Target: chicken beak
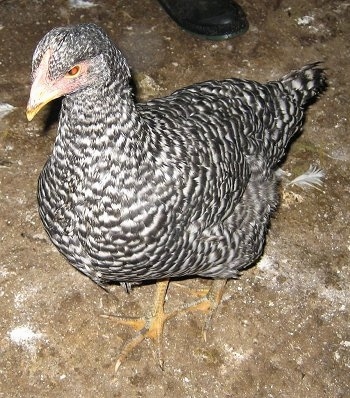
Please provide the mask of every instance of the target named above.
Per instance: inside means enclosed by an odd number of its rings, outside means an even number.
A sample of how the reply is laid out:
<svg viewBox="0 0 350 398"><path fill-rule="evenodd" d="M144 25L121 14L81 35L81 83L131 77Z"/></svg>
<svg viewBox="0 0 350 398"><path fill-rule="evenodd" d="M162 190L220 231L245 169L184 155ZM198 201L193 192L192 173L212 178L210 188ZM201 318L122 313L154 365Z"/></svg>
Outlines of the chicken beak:
<svg viewBox="0 0 350 398"><path fill-rule="evenodd" d="M38 68L31 88L30 97L27 105L26 114L28 121L31 121L34 117L46 104L62 95L61 91L57 89L47 75L49 64L49 60L51 53L50 49L46 51Z"/></svg>
<svg viewBox="0 0 350 398"><path fill-rule="evenodd" d="M26 114L28 121L31 121L35 116L46 104L59 97L61 93L55 90L50 89L47 85L42 84L38 84L34 85L34 81L31 91L30 98L27 105Z"/></svg>

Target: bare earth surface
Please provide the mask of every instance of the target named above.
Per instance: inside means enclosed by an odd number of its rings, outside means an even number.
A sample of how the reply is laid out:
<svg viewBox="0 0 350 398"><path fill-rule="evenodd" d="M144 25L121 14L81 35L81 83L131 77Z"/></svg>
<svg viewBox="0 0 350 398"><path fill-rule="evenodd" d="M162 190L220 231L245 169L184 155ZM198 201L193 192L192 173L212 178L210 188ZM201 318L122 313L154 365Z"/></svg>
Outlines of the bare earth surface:
<svg viewBox="0 0 350 398"><path fill-rule="evenodd" d="M11 105L15 108L0 120L0 397L194 397L350 397L349 268L350 247L349 226L350 199L349 72L350 5L348 1L330 0L239 1L249 17L250 29L245 35L223 42L203 41L180 30L154 0L136 2L103 0L93 2L60 0L47 1L1 0L0 5L0 102L2 111ZM323 60L328 70L329 86L327 91L309 110L303 133L292 145L283 167L294 178L314 164L325 171L324 184L318 189L303 190L296 186L283 186L281 205L273 221L263 258L256 266L244 272L240 280L229 282L221 305L205 342L202 337L203 313L191 313L172 319L166 327L164 337L164 371L158 366L153 342L146 341L133 352L114 376L115 360L124 340L134 335L134 331L101 317L103 313L142 315L153 297L154 285L140 286L127 295L117 284L108 294L70 266L47 239L37 213L36 194L37 178L55 139L57 110L43 112L31 123L26 122L25 109L30 87L30 64L33 51L39 39L54 26L91 21L103 26L123 50L132 65L141 100L167 94L177 88L202 80L230 77L241 77L263 81L272 80L311 61ZM194 279L170 286L167 308L191 299L189 287L207 286L209 281Z"/></svg>

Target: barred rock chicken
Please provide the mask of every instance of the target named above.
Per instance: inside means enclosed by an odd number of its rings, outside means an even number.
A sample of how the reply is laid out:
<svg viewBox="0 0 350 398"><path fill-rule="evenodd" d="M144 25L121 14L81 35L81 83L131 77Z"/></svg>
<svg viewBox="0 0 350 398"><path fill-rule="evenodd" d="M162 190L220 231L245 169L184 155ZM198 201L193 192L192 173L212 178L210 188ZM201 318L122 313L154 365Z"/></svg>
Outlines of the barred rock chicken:
<svg viewBox="0 0 350 398"><path fill-rule="evenodd" d="M72 265L100 285L117 281L128 286L148 280L157 281L158 287L151 316L137 320L119 319L120 323L134 326L140 333L125 345L117 361L117 367L132 349L146 337L152 337L160 343L164 322L176 313L189 309L213 312L219 303L227 279L237 277L239 272L256 261L262 252L270 217L278 202L275 170L284 155L290 139L301 130L306 104L324 90L326 78L318 63L310 64L276 81L265 84L237 79L204 82L181 89L166 97L136 104L130 87L130 71L122 54L103 31L92 23L53 29L40 41L33 56L32 73L33 82L26 115L30 121L42 107L53 99L64 96L54 148L39 178L38 195L40 216L51 240ZM169 314L164 311L164 301L169 279L187 276L213 277L214 283L206 296Z"/></svg>

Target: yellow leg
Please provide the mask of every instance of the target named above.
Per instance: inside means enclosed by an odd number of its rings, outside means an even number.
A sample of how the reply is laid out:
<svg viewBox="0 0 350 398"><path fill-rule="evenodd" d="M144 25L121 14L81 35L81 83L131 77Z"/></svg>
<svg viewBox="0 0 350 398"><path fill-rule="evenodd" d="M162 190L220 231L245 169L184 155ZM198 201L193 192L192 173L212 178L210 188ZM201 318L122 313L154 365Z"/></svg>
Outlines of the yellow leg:
<svg viewBox="0 0 350 398"><path fill-rule="evenodd" d="M203 337L206 342L206 335L213 317L221 301L224 290L227 280L214 280L209 290L204 296L190 303L184 305L168 314L164 313L164 302L170 280L158 281L152 310L149 316L142 318L124 318L113 315L102 315L103 317L115 319L117 323L133 327L138 332L136 336L127 342L123 347L117 359L115 367L115 372L117 372L121 364L135 347L137 347L145 338L150 338L156 341L158 360L161 368L163 368L162 349L162 336L165 323L167 320L181 313L192 311L200 311L209 312L203 330Z"/></svg>
<svg viewBox="0 0 350 398"><path fill-rule="evenodd" d="M111 315L102 315L107 318L113 317L118 323L125 325L130 326L140 332L135 337L126 343L118 357L115 367L115 372L117 372L121 364L132 350L136 347L146 338L150 338L156 341L158 353L158 358L160 366L163 367L162 352L162 334L166 320L173 316L172 313L168 315L164 313L164 303L167 290L170 280L158 281L155 295L153 308L151 313L148 317L142 318L129 319Z"/></svg>
<svg viewBox="0 0 350 398"><path fill-rule="evenodd" d="M210 288L204 296L194 301L184 305L170 314L169 313L168 317L172 317L180 313L183 313L189 311L199 311L208 312L208 313L203 329L203 335L205 342L206 340L207 332L209 328L212 319L221 301L223 294L227 281L226 279L221 280L217 279L218 280L214 280Z"/></svg>

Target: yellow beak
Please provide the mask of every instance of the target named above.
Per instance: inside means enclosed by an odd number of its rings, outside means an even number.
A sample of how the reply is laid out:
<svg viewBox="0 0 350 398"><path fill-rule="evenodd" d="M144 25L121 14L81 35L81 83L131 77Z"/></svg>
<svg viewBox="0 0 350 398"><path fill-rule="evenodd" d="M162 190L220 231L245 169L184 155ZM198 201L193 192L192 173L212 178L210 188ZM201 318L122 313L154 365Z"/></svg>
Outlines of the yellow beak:
<svg viewBox="0 0 350 398"><path fill-rule="evenodd" d="M61 96L61 93L55 90L50 89L47 85L39 83L35 85L35 80L34 82L31 91L29 100L27 105L26 114L28 121L31 121L40 110L48 103L57 98Z"/></svg>
<svg viewBox="0 0 350 398"><path fill-rule="evenodd" d="M34 117L46 104L62 95L62 91L55 87L54 83L47 78L47 73L49 66L49 61L51 54L51 50L49 49L45 53L39 66L37 70L35 78L32 84L29 101L28 101L26 113L28 121L31 121Z"/></svg>

